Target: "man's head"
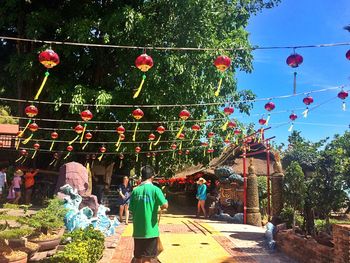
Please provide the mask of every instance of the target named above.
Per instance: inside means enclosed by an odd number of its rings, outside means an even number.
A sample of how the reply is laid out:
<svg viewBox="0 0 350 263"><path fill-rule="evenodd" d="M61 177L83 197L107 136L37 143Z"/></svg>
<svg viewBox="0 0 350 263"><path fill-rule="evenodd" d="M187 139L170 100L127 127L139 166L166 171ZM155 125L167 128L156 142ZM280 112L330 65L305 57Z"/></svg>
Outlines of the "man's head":
<svg viewBox="0 0 350 263"><path fill-rule="evenodd" d="M153 167L149 166L151 165L148 165L144 166L141 170L142 181L149 180L147 179L152 179L154 177L155 173Z"/></svg>

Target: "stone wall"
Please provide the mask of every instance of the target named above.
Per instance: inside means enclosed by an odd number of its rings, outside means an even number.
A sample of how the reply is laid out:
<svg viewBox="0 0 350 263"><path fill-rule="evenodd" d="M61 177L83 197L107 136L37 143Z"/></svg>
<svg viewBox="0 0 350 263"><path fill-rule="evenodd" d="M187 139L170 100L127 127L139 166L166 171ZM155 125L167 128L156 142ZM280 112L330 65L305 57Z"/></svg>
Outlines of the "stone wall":
<svg viewBox="0 0 350 263"><path fill-rule="evenodd" d="M350 225L333 225L333 238L334 248L333 248L317 243L312 237L306 238L302 236L294 234L292 230L279 231L276 236L277 248L283 252L290 257L296 260L301 263L350 263Z"/></svg>
<svg viewBox="0 0 350 263"><path fill-rule="evenodd" d="M334 254L334 249L320 244L316 242L313 238L309 237L309 238L295 234L294 234L292 230L286 230L277 233L276 238L277 248L291 258L295 259L297 262L304 263L329 263L334 262L333 258Z"/></svg>

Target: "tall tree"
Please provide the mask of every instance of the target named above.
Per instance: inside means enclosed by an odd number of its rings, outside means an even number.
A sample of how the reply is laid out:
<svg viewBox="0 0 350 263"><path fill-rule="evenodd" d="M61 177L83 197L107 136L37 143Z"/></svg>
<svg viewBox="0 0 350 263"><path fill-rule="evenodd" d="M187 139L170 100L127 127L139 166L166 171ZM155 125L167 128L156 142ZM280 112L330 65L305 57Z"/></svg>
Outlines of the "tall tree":
<svg viewBox="0 0 350 263"><path fill-rule="evenodd" d="M90 103L98 105L109 104L131 104L135 105L154 104L182 104L232 101L240 111L248 113L252 106L250 103L234 103L239 100L254 99L254 94L249 90L238 90L235 78L235 70L252 71L252 55L246 27L250 17L263 9L275 6L280 0L186 0L182 1L162 0L125 0L121 1L101 0L77 1L59 0L55 1L45 0L4 0L0 8L0 35L37 39L104 44L113 44L138 46L142 49L122 49L51 45L61 58L61 64L53 70L41 99L57 101L55 106L39 105L40 117L49 116L58 119L75 119L83 107L79 106L62 107L60 102L72 102L77 104ZM17 42L2 40L0 48L0 84L5 95L24 99L32 99L41 81L44 72L43 68L37 61L38 52L50 46L31 42ZM155 65L148 73L144 89L138 99L132 100L133 89L137 88L142 75L134 65L134 59L144 51L153 57ZM219 76L212 64L215 57L222 53L229 55L233 60L231 70L225 79L220 97L215 97L214 92ZM146 121L176 121L181 108L176 107L144 109ZM121 109L96 107L94 120L108 120L112 111L119 121L131 121L131 109ZM219 106L195 107L190 109L193 120L222 116ZM218 51L207 51L199 52L191 51L153 50L154 46L179 47L215 47ZM41 123L42 126L58 128L70 128L73 124L58 123ZM100 141L111 140L111 133L96 133L93 138ZM173 171L173 160L169 158L162 158L162 166ZM154 130L157 124L142 125L142 130ZM97 129L114 129L115 125L100 124ZM220 52L220 48L238 48L231 52ZM202 156L198 150L194 155L194 161L198 161ZM130 143L124 151L132 152L135 146ZM72 132L61 135L67 139L75 136ZM147 133L142 133L140 140L147 141ZM23 114L23 103L16 113ZM176 125L167 124L167 129L175 129ZM220 125L204 124L209 129ZM173 139L174 134L169 134L163 139ZM160 145L160 149L168 149L170 145ZM108 144L108 150L115 150ZM132 130L131 124L125 128ZM62 150L66 145L58 145ZM40 135L47 137L47 132ZM91 145L89 151L95 150ZM132 136L128 132L127 139Z"/></svg>

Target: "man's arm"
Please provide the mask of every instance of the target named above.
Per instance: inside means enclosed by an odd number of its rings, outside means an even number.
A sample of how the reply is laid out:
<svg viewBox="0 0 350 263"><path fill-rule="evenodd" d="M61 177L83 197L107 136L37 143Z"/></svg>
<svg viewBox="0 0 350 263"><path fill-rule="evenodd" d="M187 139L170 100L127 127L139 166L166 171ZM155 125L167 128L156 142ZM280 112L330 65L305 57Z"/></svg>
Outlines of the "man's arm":
<svg viewBox="0 0 350 263"><path fill-rule="evenodd" d="M163 193L158 187L156 193L157 202L162 210L168 208L168 202L165 198Z"/></svg>

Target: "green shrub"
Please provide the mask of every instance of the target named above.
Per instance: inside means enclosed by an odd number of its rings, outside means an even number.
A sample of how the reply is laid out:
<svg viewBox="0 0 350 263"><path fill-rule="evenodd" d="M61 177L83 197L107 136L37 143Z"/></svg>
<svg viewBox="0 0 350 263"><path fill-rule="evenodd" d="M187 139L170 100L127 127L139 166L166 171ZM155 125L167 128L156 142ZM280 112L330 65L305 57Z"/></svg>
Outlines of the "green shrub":
<svg viewBox="0 0 350 263"><path fill-rule="evenodd" d="M289 206L285 206L282 210L280 216L283 222L285 222L287 226L287 228L292 228L293 222L293 212L294 212L293 208ZM295 221L297 226L302 227L304 223L304 218L298 213L296 213L295 217Z"/></svg>
<svg viewBox="0 0 350 263"><path fill-rule="evenodd" d="M47 259L45 262L49 262L51 263L55 262L76 263L96 263L102 257L104 249L104 235L99 231L94 229L90 226L84 230L76 230L70 233L64 235L65 239L71 238L72 242L66 245L63 251L59 252L52 257Z"/></svg>
<svg viewBox="0 0 350 263"><path fill-rule="evenodd" d="M13 229L8 229L0 232L0 239L4 240L4 239L8 240L9 239L18 239L22 237L24 237L30 235L33 231L32 229L26 228L15 228Z"/></svg>

